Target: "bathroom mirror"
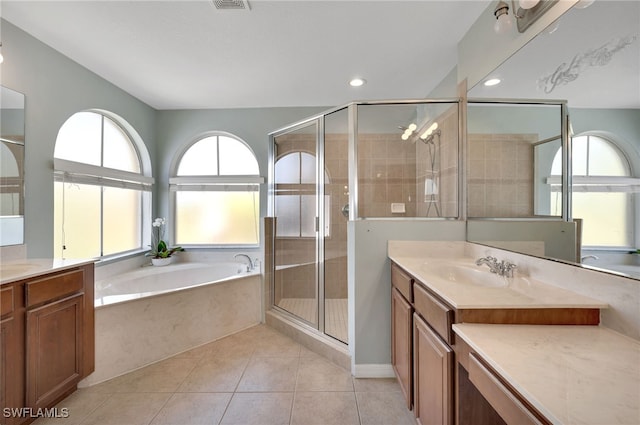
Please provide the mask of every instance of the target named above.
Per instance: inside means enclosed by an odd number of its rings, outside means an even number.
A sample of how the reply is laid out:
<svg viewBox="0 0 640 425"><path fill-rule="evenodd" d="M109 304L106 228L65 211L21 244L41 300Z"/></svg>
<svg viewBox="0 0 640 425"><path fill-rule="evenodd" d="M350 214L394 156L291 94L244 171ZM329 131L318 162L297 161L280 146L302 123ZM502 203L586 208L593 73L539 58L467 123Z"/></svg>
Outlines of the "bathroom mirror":
<svg viewBox="0 0 640 425"><path fill-rule="evenodd" d="M24 243L24 151L25 138L24 125L25 121L24 116L25 99L24 95L5 87L0 87L0 220L0 246L16 245Z"/></svg>
<svg viewBox="0 0 640 425"><path fill-rule="evenodd" d="M481 82L467 93L470 98L533 99L566 99L573 138L573 217L578 223L564 223L576 229L577 245L572 253L570 244L566 244L566 253L557 248L553 254L545 250L542 256L570 261L602 270L614 271L631 277L640 278L640 259L638 254L631 254L640 244L640 206L637 194L639 187L637 177L640 172L640 47L640 2L618 1L597 1L590 4L581 1L490 74L487 78L500 78L501 84L488 87ZM610 173L601 169L612 161L587 140L586 136L611 142L611 152L617 152L622 162L627 162L627 172ZM487 241L487 226L497 226L498 220L488 224L475 220L470 216L466 239L504 248L504 240ZM580 238L589 235L593 230L610 232L611 224L607 220L622 222L624 237L617 242L595 239L590 243L585 240L580 244ZM578 204L584 196L599 196L603 212L588 218ZM493 233L526 233L530 223L512 220L506 223L512 231ZM621 198L625 206L616 210L611 206ZM508 249L526 253L529 248L519 249L515 244ZM608 178L597 181L596 170L600 177L606 172ZM537 224L547 230L555 223Z"/></svg>

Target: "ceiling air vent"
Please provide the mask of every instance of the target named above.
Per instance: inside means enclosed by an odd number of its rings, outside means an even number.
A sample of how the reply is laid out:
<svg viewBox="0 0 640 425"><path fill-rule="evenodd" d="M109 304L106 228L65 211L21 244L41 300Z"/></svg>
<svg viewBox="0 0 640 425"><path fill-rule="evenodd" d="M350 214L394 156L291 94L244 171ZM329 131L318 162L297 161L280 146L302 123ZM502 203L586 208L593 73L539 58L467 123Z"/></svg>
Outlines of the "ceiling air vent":
<svg viewBox="0 0 640 425"><path fill-rule="evenodd" d="M213 0L214 5L216 9L221 10L243 10L250 11L250 6L247 0Z"/></svg>

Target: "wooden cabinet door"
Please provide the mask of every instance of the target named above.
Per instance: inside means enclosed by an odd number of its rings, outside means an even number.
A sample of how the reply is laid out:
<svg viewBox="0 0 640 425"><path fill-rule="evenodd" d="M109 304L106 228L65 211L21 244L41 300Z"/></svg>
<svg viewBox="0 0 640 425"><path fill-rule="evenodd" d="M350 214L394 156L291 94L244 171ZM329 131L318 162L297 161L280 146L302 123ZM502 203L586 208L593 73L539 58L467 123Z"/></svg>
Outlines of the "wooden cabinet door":
<svg viewBox="0 0 640 425"><path fill-rule="evenodd" d="M19 407L14 399L12 391L12 386L15 376L11 376L14 369L10 363L11 355L10 351L11 349L10 345L13 339L14 324L13 317L0 322L0 406L2 418L1 423L13 424L16 421L8 415L5 415L5 408L14 408Z"/></svg>
<svg viewBox="0 0 640 425"><path fill-rule="evenodd" d="M392 303L391 307L392 325L392 364L400 385L409 409L411 409L412 403L413 368L412 367L412 319L413 311L412 307L405 299L399 291L394 287L392 290Z"/></svg>
<svg viewBox="0 0 640 425"><path fill-rule="evenodd" d="M66 393L74 390L81 377L82 360L83 310L84 296L82 293L27 311L26 324L27 378L27 406L34 408L43 408Z"/></svg>
<svg viewBox="0 0 640 425"><path fill-rule="evenodd" d="M418 423L422 425L432 424L437 425L453 425L453 366L454 362L453 351L418 315L414 314L413 322L414 354L414 412Z"/></svg>
<svg viewBox="0 0 640 425"><path fill-rule="evenodd" d="M24 322L23 318L24 308L20 307L22 303L21 293L22 285L7 285L0 290L0 424L9 425L21 423L23 419L16 414L16 410L24 406L24 390L25 386L24 377Z"/></svg>

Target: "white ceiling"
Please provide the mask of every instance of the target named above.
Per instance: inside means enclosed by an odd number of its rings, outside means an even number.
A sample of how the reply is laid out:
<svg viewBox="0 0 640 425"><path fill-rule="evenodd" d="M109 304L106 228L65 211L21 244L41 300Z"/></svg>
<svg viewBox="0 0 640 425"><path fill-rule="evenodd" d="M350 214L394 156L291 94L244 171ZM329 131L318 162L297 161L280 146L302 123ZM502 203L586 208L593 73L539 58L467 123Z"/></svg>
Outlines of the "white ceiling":
<svg viewBox="0 0 640 425"><path fill-rule="evenodd" d="M423 98L447 75L457 62L456 46L471 25L488 5L491 0L434 0L284 1L250 0L251 11L216 10L210 0L188 1L1 1L1 12L3 18L156 109L227 108L297 106L336 106L355 100ZM349 86L348 82L354 75L367 79L367 85L357 89Z"/></svg>
<svg viewBox="0 0 640 425"><path fill-rule="evenodd" d="M501 78L503 83L492 87L475 86L468 94L473 97L490 98L554 99L567 100L570 107L589 108L625 108L640 109L640 0L598 0L586 8L572 8L557 21L499 67L489 77ZM538 81L555 74L556 86L549 81L541 86Z"/></svg>

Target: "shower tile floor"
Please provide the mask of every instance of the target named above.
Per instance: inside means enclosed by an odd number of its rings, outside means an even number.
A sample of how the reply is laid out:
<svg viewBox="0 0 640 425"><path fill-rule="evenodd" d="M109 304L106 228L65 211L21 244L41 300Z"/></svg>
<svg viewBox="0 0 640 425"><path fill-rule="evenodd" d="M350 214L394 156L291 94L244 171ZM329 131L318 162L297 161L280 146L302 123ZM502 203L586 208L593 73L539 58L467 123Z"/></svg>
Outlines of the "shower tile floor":
<svg viewBox="0 0 640 425"><path fill-rule="evenodd" d="M325 333L343 342L348 343L347 313L348 309L347 298L341 299L325 299ZM306 298L283 298L276 304L281 308L311 323L315 323L317 315L317 300Z"/></svg>
<svg viewBox="0 0 640 425"><path fill-rule="evenodd" d="M395 425L416 424L412 414L406 407L400 388L395 379L355 379L346 371L266 325L260 325L97 385L80 389L59 403L57 409L68 408L68 418L40 418L33 424L88 425L215 425L219 424L258 425L292 424L301 425L356 425L379 424Z"/></svg>

